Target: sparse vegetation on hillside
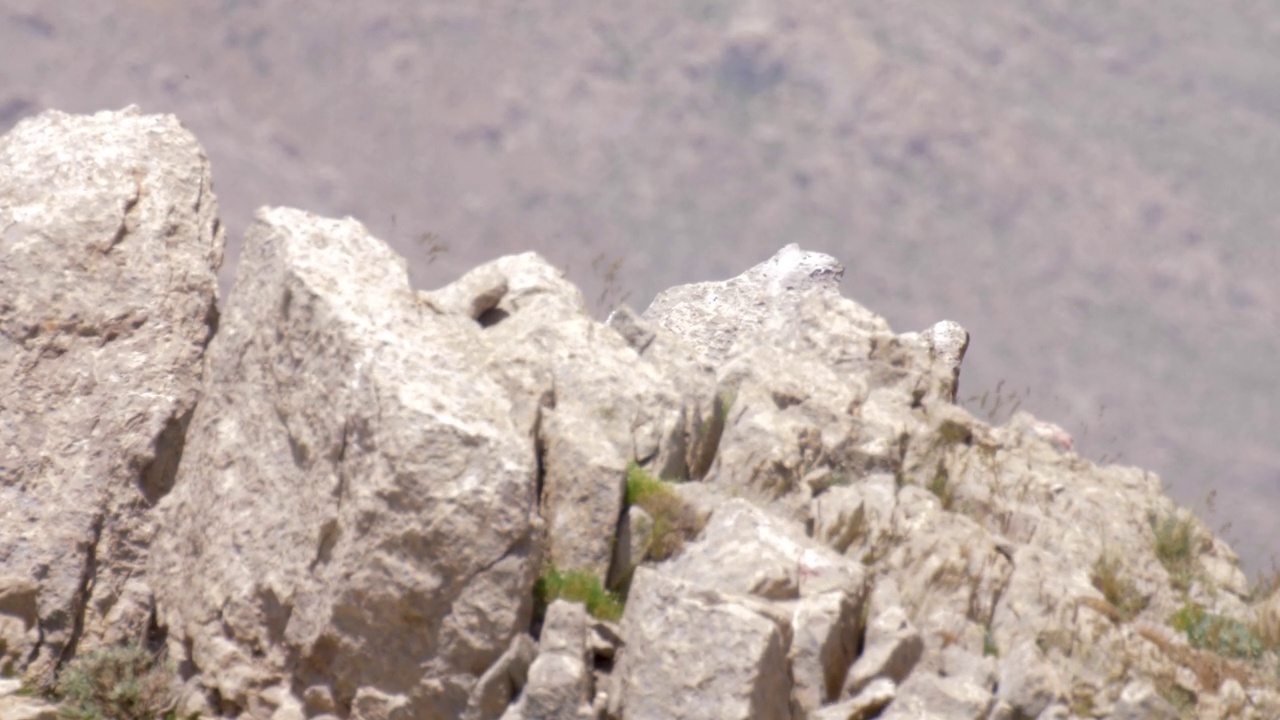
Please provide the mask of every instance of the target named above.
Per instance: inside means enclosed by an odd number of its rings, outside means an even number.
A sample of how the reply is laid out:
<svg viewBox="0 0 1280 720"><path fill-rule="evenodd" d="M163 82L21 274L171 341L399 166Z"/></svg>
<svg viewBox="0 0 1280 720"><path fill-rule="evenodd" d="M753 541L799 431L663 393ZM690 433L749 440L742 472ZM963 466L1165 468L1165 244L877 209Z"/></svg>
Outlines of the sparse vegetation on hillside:
<svg viewBox="0 0 1280 720"><path fill-rule="evenodd" d="M173 720L176 697L174 672L165 662L143 647L132 645L101 649L76 658L63 669L54 694L62 703L61 714L70 720Z"/></svg>
<svg viewBox="0 0 1280 720"><path fill-rule="evenodd" d="M634 461L628 468L627 477L626 502L628 506L635 505L645 510L653 519L653 531L646 554L646 559L665 560L678 554L686 541L691 540L702 530L701 523L695 512L679 497L668 482L652 477Z"/></svg>
<svg viewBox="0 0 1280 720"><path fill-rule="evenodd" d="M1188 513L1174 511L1162 517L1152 515L1149 519L1154 535L1154 551L1158 559L1169 573L1173 586L1180 591L1185 591L1190 587L1194 572L1198 539L1194 526L1194 520Z"/></svg>
<svg viewBox="0 0 1280 720"><path fill-rule="evenodd" d="M1243 659L1257 659L1264 653L1264 644L1247 625L1221 615L1209 612L1201 604L1189 603L1169 618L1170 625L1187 636L1188 640L1193 647L1208 650L1222 656Z"/></svg>
<svg viewBox="0 0 1280 720"><path fill-rule="evenodd" d="M557 598L584 604L588 613L602 620L615 621L622 617L625 599L618 594L608 591L603 587L599 578L589 571L583 570L561 570L548 562L535 584L535 615L540 618L544 615L547 607Z"/></svg>
<svg viewBox="0 0 1280 720"><path fill-rule="evenodd" d="M1114 620L1128 621L1141 612L1147 606L1147 598L1143 597L1132 582L1122 574L1123 567L1119 558L1104 551L1096 560L1090 574L1091 584L1102 593L1106 601L1115 612Z"/></svg>

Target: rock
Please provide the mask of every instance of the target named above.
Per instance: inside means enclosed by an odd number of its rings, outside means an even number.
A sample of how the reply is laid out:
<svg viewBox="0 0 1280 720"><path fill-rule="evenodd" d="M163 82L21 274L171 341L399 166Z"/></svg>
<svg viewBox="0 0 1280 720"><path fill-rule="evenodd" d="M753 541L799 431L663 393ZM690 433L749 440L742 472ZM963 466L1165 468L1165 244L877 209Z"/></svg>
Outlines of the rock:
<svg viewBox="0 0 1280 720"><path fill-rule="evenodd" d="M941 675L959 679L970 684L990 690L995 688L998 678L998 665L995 658L972 653L959 646L951 645L941 650Z"/></svg>
<svg viewBox="0 0 1280 720"><path fill-rule="evenodd" d="M219 332L210 347L204 397L191 423L177 482L159 509L165 531L156 535L150 563L161 625L168 627L171 656L192 664L205 687L218 691L224 707L248 709L266 687L284 679L292 687L328 686L338 707L352 707L353 717L460 716L479 676L505 652L516 634L528 627L538 551L532 514L536 504L536 462L531 441L513 425L510 400L469 353L483 347L482 329L471 320L429 312L410 292L404 262L352 220L326 220L286 208L261 210L246 239L238 279Z"/></svg>
<svg viewBox="0 0 1280 720"><path fill-rule="evenodd" d="M867 685L856 697L820 708L808 714L809 720L863 720L877 716L896 696L896 684L888 678L878 678Z"/></svg>
<svg viewBox="0 0 1280 720"><path fill-rule="evenodd" d="M541 451L544 492L540 502L548 523L550 559L561 569L588 570L606 582L623 501L627 465L635 460L662 478L685 478L710 440L703 428L714 414L714 377L709 371L655 354L639 355L619 333L601 328L586 310L579 291L561 278L561 273L535 254L529 253L484 264L441 291L417 294L422 304L483 329L484 342L470 349L474 362L509 391L518 427L527 428Z"/></svg>
<svg viewBox="0 0 1280 720"><path fill-rule="evenodd" d="M807 712L815 710L820 706L840 699L843 680L857 653L860 629L862 595L853 596L845 589L804 596L797 603L791 620L792 636L789 658L793 683L792 697L793 705Z"/></svg>
<svg viewBox="0 0 1280 720"><path fill-rule="evenodd" d="M1065 693L1060 679L1053 666L1048 663L1033 642L1023 642L1010 649L1006 655L1001 656L997 697L1013 711L1015 717L1036 717L1048 707L1064 697Z"/></svg>
<svg viewBox="0 0 1280 720"><path fill-rule="evenodd" d="M961 720L985 720L993 705L993 698L990 691L957 678L946 678L930 673L918 672L913 674L899 686L894 699L885 712L879 716L883 720L905 720L919 718L943 718Z"/></svg>
<svg viewBox="0 0 1280 720"><path fill-rule="evenodd" d="M537 656L529 669L528 682L517 704L501 716L507 720L570 720L591 715L592 677L587 665L587 615L582 604L557 600L548 607Z"/></svg>
<svg viewBox="0 0 1280 720"><path fill-rule="evenodd" d="M629 720L669 719L673 720L753 718L763 720L790 718L786 643L777 621L726 595L665 576L642 566L634 576L621 631L627 642L616 672L620 674L622 715Z"/></svg>
<svg viewBox="0 0 1280 720"><path fill-rule="evenodd" d="M644 560L653 536L654 518L641 507L632 504L623 514L618 527L617 538L614 548L614 553L607 585L612 588L622 587L630 577L635 567Z"/></svg>
<svg viewBox="0 0 1280 720"><path fill-rule="evenodd" d="M897 501L897 491L894 476L886 474L874 474L856 483L831 487L813 500L814 537L839 552L853 558L871 560L884 555L893 547L893 516Z"/></svg>
<svg viewBox="0 0 1280 720"><path fill-rule="evenodd" d="M37 685L48 686L56 669L78 651L100 644L110 625L125 634L146 628L151 608L117 607L127 582L147 583L145 553L155 530L152 508L170 489L183 451L182 436L199 396L202 357L217 323L216 280L224 243L206 155L194 137L172 116L144 115L134 108L79 117L51 110L18 123L0 142L0 370L8 388L0 410L0 557L9 577L37 579L38 635L32 635L29 599L18 600L20 614L3 613L0 666L26 671ZM0 596L30 598L28 586L0 586Z"/></svg>
<svg viewBox="0 0 1280 720"><path fill-rule="evenodd" d="M909 675L919 660L925 647L919 631L907 617L905 610L901 607L897 584L892 578L881 578L870 594L867 614L868 620L862 651L845 678L841 693L842 697L855 697L875 679L883 677L899 684Z"/></svg>
<svg viewBox="0 0 1280 720"><path fill-rule="evenodd" d="M1170 703L1160 696L1151 683L1144 681L1132 681L1124 687L1110 717L1114 720L1174 720L1179 717L1179 713Z"/></svg>
<svg viewBox="0 0 1280 720"><path fill-rule="evenodd" d="M34 698L11 695L9 696L0 696L0 718L7 720L58 720L62 717L57 705Z"/></svg>
<svg viewBox="0 0 1280 720"><path fill-rule="evenodd" d="M1165 496L1158 477L1135 468L1099 467L1078 456L1063 429L1022 412L994 429L953 403L969 335L953 321L899 336L881 317L837 293L842 267L831 257L790 246L735 278L664 291L641 316L622 306L602 326L563 274L533 252L496 260L431 293L410 290L403 261L352 220L333 221L286 209L263 209L248 236L238 284L219 327L213 282L222 243L204 154L175 121L126 111L83 118L50 113L22 123L0 142L0 367L15 381L0 410L0 671L47 687L60 664L95 647L163 639L182 674L177 711L227 720L410 720L421 717L506 718L971 718L1165 717L1173 710L1154 688L1194 694L1198 716L1280 717L1269 653L1253 674L1233 673L1169 626L1191 604L1272 648L1280 635L1280 599L1249 606L1247 584L1232 548ZM588 619L581 604L553 601L536 647L530 635L534 582L545 561L631 591L622 624ZM625 507L631 463L670 483L662 504ZM0 718L47 711L13 695L14 681L0 682ZM1179 558L1160 547L1174 530L1187 542ZM676 524L685 552L661 540Z"/></svg>
<svg viewBox="0 0 1280 720"><path fill-rule="evenodd" d="M559 568L589 571L604 582L613 559L619 517L622 513L626 491L627 460L604 436L584 431L583 426L565 418L572 417L553 411L545 411L540 435L545 445L543 504L547 521L550 560Z"/></svg>
<svg viewBox="0 0 1280 720"><path fill-rule="evenodd" d="M675 577L698 582L723 592L757 596L766 599L794 599L804 594L819 593L837 589L846 591L859 607L865 590L865 572L862 566L818 545L804 535L803 531L743 500L734 499L724 503L713 513L698 542L688 545L682 554L666 565L665 571Z"/></svg>
<svg viewBox="0 0 1280 720"><path fill-rule="evenodd" d="M528 634L520 634L515 637L507 650L480 678L471 692L466 710L462 716L464 720L495 720L500 717L527 683L529 668L538 653L537 643Z"/></svg>

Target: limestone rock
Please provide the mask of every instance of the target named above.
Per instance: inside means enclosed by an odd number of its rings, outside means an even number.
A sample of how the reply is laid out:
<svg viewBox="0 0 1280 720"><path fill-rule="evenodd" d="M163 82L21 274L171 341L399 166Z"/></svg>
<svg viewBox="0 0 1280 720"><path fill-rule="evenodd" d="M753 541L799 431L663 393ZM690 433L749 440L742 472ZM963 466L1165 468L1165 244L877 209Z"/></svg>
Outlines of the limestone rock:
<svg viewBox="0 0 1280 720"><path fill-rule="evenodd" d="M896 696L897 685L889 678L878 678L867 685L856 697L826 706L809 713L808 720L864 720L877 716Z"/></svg>
<svg viewBox="0 0 1280 720"><path fill-rule="evenodd" d="M480 678L473 689L465 712L462 716L464 720L495 720L500 717L527 683L529 668L537 654L537 643L528 635L523 633L516 636L507 650Z"/></svg>
<svg viewBox="0 0 1280 720"><path fill-rule="evenodd" d="M537 657L529 668L528 681L518 702L501 716L506 720L572 720L591 716L592 709L588 702L592 695L591 676L587 664L587 618L585 610L581 604L557 600L548 607Z"/></svg>
<svg viewBox="0 0 1280 720"><path fill-rule="evenodd" d="M0 563L9 579L0 581L0 630L0 666L29 673L36 684L48 685L57 667L76 652L99 644L110 627L139 639L149 621L150 607L119 606L127 582L147 583L145 555L155 529L151 508L170 490L183 448L182 437L199 395L203 352L216 326L216 279L224 244L206 155L194 137L171 116L144 115L134 108L79 117L53 111L19 122L0 142L0 373L7 381L0 416ZM30 579L37 579L32 614Z"/></svg>
<svg viewBox="0 0 1280 720"><path fill-rule="evenodd" d="M643 561L653 536L654 522L653 517L641 507L632 504L624 512L619 523L610 573L607 583L608 587L621 587L631 575L635 567Z"/></svg>
<svg viewBox="0 0 1280 720"><path fill-rule="evenodd" d="M699 583L723 592L757 596L766 599L795 599L802 595L844 589L860 607L865 587L865 571L860 564L850 561L811 541L801 530L745 501L736 499L725 502L713 513L698 542L688 545L683 553L665 566L664 571L674 576Z"/></svg>
<svg viewBox="0 0 1280 720"><path fill-rule="evenodd" d="M1041 654L1033 643L1025 642L1014 647L1001 659L997 697L1013 711L1015 717L1036 717L1048 707L1065 695L1059 675Z"/></svg>
<svg viewBox="0 0 1280 720"><path fill-rule="evenodd" d="M969 718L1164 717L1173 711L1156 687L1190 694L1200 717L1280 717L1271 650L1245 671L1214 655L1280 644L1280 598L1252 605L1237 555L1210 528L1165 497L1158 477L1136 468L1099 467L1080 457L1062 428L1023 412L994 428L953 404L969 334L952 321L897 335L881 317L837 292L843 267L832 257L790 246L733 279L668 289L642 315L622 306L601 325L563 274L533 252L494 260L433 292L411 291L403 261L352 220L325 220L295 210L263 209L249 233L236 287L219 327L213 286L222 244L206 159L177 122L129 111L82 118L47 112L0 139L0 369L15 381L0 410L0 677L22 674L46 687L60 664L88 648L163 638L183 673L178 710L224 720L407 720L414 718ZM535 578L546 561L631 591L621 625L590 619L576 602L552 601L535 648L531 614ZM631 462L664 479L705 528L676 558L645 557L669 517L624 505ZM1223 621L1236 645L1211 647L1170 619L1192 611ZM0 683L0 717L47 715Z"/></svg>
<svg viewBox="0 0 1280 720"><path fill-rule="evenodd" d="M442 290L416 295L421 303L450 317L463 318L483 329L483 343L473 350L473 361L508 390L518 427L532 435L542 454L544 492L541 501L549 531L548 542L551 560L564 569L589 570L606 581L625 489L625 473L628 462L637 461L659 476L683 479L709 440L704 429L714 414L714 379L710 371L653 354L640 356L620 333L600 327L590 316L578 290L564 280L560 272L532 252L484 264Z"/></svg>
<svg viewBox="0 0 1280 720"><path fill-rule="evenodd" d="M846 589L804 596L797 603L791 619L792 639L788 655L793 682L792 698L793 705L807 712L815 710L822 705L839 700L844 678L857 653L861 616L861 596L852 596Z"/></svg>
<svg viewBox="0 0 1280 720"><path fill-rule="evenodd" d="M532 443L513 424L506 391L479 368L467 349L482 346L481 328L469 319L433 313L413 299L404 262L352 220L327 220L289 209L261 210L246 238L239 274L219 333L210 347L204 397L192 421L177 482L160 507L164 531L156 536L150 563L162 625L168 627L171 655L191 663L224 706L249 710L264 703L263 690L282 680L294 687L327 686L338 708L351 708L352 717L460 716L478 677L504 653L515 635L528 626L538 550L534 523L536 464Z"/></svg>
<svg viewBox="0 0 1280 720"><path fill-rule="evenodd" d="M1168 701L1161 697L1149 682L1134 681L1124 687L1110 717L1116 720L1175 720L1179 715L1177 711Z"/></svg>
<svg viewBox="0 0 1280 720"><path fill-rule="evenodd" d="M630 720L758 719L777 720L790 717L785 637L774 619L761 614L729 596L667 577L644 566L635 573L621 629L627 644L616 672L621 673L621 701L624 717Z"/></svg>
<svg viewBox="0 0 1280 720"><path fill-rule="evenodd" d="M8 696L0 696L0 718L7 720L59 720L62 716L57 705L33 698L12 695Z"/></svg>
<svg viewBox="0 0 1280 720"><path fill-rule="evenodd" d="M875 679L885 677L899 684L909 675L922 655L924 645L919 631L910 621L902 607L895 605L884 606L876 601L874 592L872 601L863 651L851 668L845 680L842 695L846 697L856 696Z"/></svg>
<svg viewBox="0 0 1280 720"><path fill-rule="evenodd" d="M918 672L913 674L899 687L892 703L880 717L884 720L905 720L919 718L943 718L959 720L985 720L993 705L993 698L990 691L957 678L948 678L928 673Z"/></svg>

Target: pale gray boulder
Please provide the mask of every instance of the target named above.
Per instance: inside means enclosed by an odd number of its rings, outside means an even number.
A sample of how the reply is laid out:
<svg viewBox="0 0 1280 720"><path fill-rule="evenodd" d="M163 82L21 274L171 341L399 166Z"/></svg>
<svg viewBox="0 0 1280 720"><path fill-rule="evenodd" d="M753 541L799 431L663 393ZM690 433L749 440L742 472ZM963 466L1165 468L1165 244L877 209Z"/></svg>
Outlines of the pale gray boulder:
<svg viewBox="0 0 1280 720"><path fill-rule="evenodd" d="M822 705L840 700L843 681L858 651L861 619L861 597L843 589L804 596L797 601L791 617L792 640L788 654L793 683L792 696L793 706L805 712L813 712Z"/></svg>
<svg viewBox="0 0 1280 720"><path fill-rule="evenodd" d="M862 652L849 670L841 691L842 697L854 697L860 694L870 683L879 678L887 678L900 685L912 672L922 656L924 645L920 632L908 618L904 609L890 600L882 598L878 587L872 594L865 637Z"/></svg>
<svg viewBox="0 0 1280 720"><path fill-rule="evenodd" d="M589 651L587 642L588 618L583 604L558 600L548 606L540 640L538 654L528 671L528 680L518 701L502 715L503 720L574 720L591 717L592 677L588 663Z"/></svg>
<svg viewBox="0 0 1280 720"><path fill-rule="evenodd" d="M729 595L749 596L774 603L791 639L787 656L792 683L791 703L803 713L838 699L844 676L856 654L867 584L864 566L814 542L796 525L738 498L719 503L698 541L687 545L682 555L662 565L661 573Z"/></svg>
<svg viewBox="0 0 1280 720"><path fill-rule="evenodd" d="M483 372L469 350L483 345L482 329L470 319L433 312L410 293L404 261L352 220L328 220L290 209L264 209L248 232L235 287L219 333L210 347L204 397L192 421L178 480L160 509L164 531L153 542L150 565L161 624L168 628L171 655L200 672L200 682L228 707L267 717L282 705L267 692L276 685L326 689L338 709L350 708L351 718L460 716L478 679L528 626L539 551L535 522L537 467L533 445L514 423L506 390Z"/></svg>
<svg viewBox="0 0 1280 720"><path fill-rule="evenodd" d="M1156 691L1155 687L1148 681L1133 681L1124 686L1110 718L1114 720L1174 720L1179 717L1178 711Z"/></svg>
<svg viewBox="0 0 1280 720"><path fill-rule="evenodd" d="M687 545L683 553L663 566L664 573L727 593L750 595L772 600L791 600L806 595L836 590L847 592L859 608L866 591L866 572L861 564L843 557L809 539L801 528L744 500L732 499L723 503L711 516L698 541Z"/></svg>
<svg viewBox="0 0 1280 720"><path fill-rule="evenodd" d="M483 342L474 349L474 362L509 391L519 427L526 430L540 448L543 470L542 510L548 524L548 556L561 569L586 570L607 581L624 496L627 464L635 460L663 478L685 479L713 439L706 433L715 413L714 375L673 353L641 355L620 332L596 324L587 311L580 292L562 277L562 273L532 252L483 264L443 290L416 294L421 304L447 316L466 318L483 329Z"/></svg>
<svg viewBox="0 0 1280 720"><path fill-rule="evenodd" d="M7 378L0 418L0 666L47 686L60 664L112 637L141 640L151 617L145 555L155 529L152 507L170 490L183 448L183 433L199 398L202 357L217 324L216 281L224 244L206 155L196 139L172 116L145 115L134 107L79 117L51 110L20 122L0 140L0 376Z"/></svg>
<svg viewBox="0 0 1280 720"><path fill-rule="evenodd" d="M887 705L894 700L897 690L896 684L888 678L878 678L867 685L856 697L827 705L808 713L807 720L865 720L878 716Z"/></svg>
<svg viewBox="0 0 1280 720"><path fill-rule="evenodd" d="M627 508L620 518L609 576L606 585L613 588L622 587L633 571L645 558L653 536L654 518L642 508L634 504Z"/></svg>
<svg viewBox="0 0 1280 720"><path fill-rule="evenodd" d="M1000 702L1012 710L1014 718L1024 717L1031 718L1039 716L1044 710L1065 697L1066 689L1056 668L1046 659L1033 642L1023 642L1014 646L1001 657L998 684L996 696Z"/></svg>
<svg viewBox="0 0 1280 720"><path fill-rule="evenodd" d="M751 604L694 584L673 579L644 566L636 570L621 629L626 644L619 663L621 716L627 720L783 720L791 717L789 706L790 680L787 665L787 639L776 617L761 613Z"/></svg>
<svg viewBox="0 0 1280 720"><path fill-rule="evenodd" d="M466 710L462 716L463 720L495 720L501 716L526 685L530 666L537 655L538 649L537 642L529 635L522 633L515 637L507 650L479 679L471 692Z"/></svg>
<svg viewBox="0 0 1280 720"><path fill-rule="evenodd" d="M929 672L915 672L898 687L893 701L879 717L883 720L915 720L923 718L942 720L987 720L995 700L989 690L957 678L942 677Z"/></svg>

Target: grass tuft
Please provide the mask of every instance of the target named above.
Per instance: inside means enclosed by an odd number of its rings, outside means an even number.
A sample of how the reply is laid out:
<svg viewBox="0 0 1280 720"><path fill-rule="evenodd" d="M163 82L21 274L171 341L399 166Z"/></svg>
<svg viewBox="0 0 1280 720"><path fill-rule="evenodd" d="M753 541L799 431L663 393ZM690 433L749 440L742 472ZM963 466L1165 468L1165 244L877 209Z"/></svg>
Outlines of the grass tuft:
<svg viewBox="0 0 1280 720"><path fill-rule="evenodd" d="M1127 621L1139 614L1147 606L1147 598L1143 597L1133 583L1122 575L1122 567L1120 559L1103 551L1096 560L1090 574L1090 580L1094 587L1102 593L1106 601L1115 611L1116 619Z"/></svg>
<svg viewBox="0 0 1280 720"><path fill-rule="evenodd" d="M1196 556L1197 535L1195 531L1193 518L1188 514L1174 511L1161 518L1153 515L1150 520L1154 535L1154 552L1171 577L1172 584L1177 590L1186 591L1190 586L1193 578Z"/></svg>
<svg viewBox="0 0 1280 720"><path fill-rule="evenodd" d="M602 620L617 621L623 616L624 602L622 597L605 589L598 578L591 571L581 570L569 570L561 571L552 564L548 563L535 584L536 615L542 616L546 608L556 599L582 603L590 614Z"/></svg>
<svg viewBox="0 0 1280 720"><path fill-rule="evenodd" d="M702 529L702 524L695 511L683 501L672 488L670 483L655 478L633 461L627 469L626 502L628 506L635 505L646 511L653 520L652 534L645 557L657 561L665 560L675 556L682 550L685 542L694 539Z"/></svg>

